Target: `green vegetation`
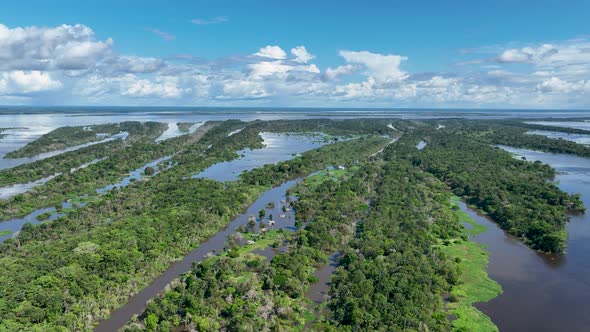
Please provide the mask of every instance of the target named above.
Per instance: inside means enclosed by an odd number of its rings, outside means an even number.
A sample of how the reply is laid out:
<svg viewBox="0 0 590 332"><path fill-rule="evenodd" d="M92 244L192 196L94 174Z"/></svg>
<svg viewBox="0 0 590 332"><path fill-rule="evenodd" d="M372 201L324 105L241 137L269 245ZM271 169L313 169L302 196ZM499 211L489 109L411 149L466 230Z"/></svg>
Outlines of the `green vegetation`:
<svg viewBox="0 0 590 332"><path fill-rule="evenodd" d="M326 170L318 172L318 174L308 178L305 182L307 186L315 187L330 179L336 181L340 179L343 176L349 172L346 170L335 169L331 170ZM359 168L355 166L350 169L355 170Z"/></svg>
<svg viewBox="0 0 590 332"><path fill-rule="evenodd" d="M98 319L107 317L111 309L124 303L128 297L144 287L176 260L222 228L256 198L263 187L243 181L224 184L204 179L190 179L191 175L215 163L237 157L236 151L260 146L261 140L256 129L249 127L237 134L227 137L227 133L246 125L238 121L227 121L222 123L210 124L210 128L196 136L180 137L167 144L185 142L172 160L178 165L145 181L138 181L127 187L113 191L54 221L37 225L26 224L16 239L9 239L0 245L0 265L4 271L0 276L0 287L3 291L0 303L0 329L17 330L51 330L58 326L73 330L89 330ZM318 170L312 168L311 163L329 164L342 149L359 150L359 160L379 149L381 140L366 139L337 143L340 147L323 147L320 154L312 153L312 159L306 153L295 159L301 169ZM285 178L292 175L285 173L270 178ZM21 294L39 294L33 297L23 298ZM99 163L86 168L93 170ZM146 145L149 149L153 149L155 145Z"/></svg>
<svg viewBox="0 0 590 332"><path fill-rule="evenodd" d="M215 124L210 124L202 127L193 134L171 139L159 144L154 142L152 137L147 137L130 145L120 142L112 142L101 144L14 168L0 171L0 180L5 175L24 176L44 165L48 164L55 166L55 170L63 173L44 184L26 193L17 195L9 199L0 201L0 220L5 220L12 217L25 215L38 208L58 205L62 202L64 197L71 197L85 195L96 195L96 189L115 183L123 179L129 172L142 166L154 160L183 150L201 137L206 131L215 126ZM105 155L109 157L105 159L73 173L69 172L70 167L79 166L77 158L99 157ZM50 164L55 159L60 161L54 165Z"/></svg>
<svg viewBox="0 0 590 332"><path fill-rule="evenodd" d="M581 134L590 134L590 131L570 128L529 124L522 122L501 120L485 121L452 120L443 122L447 127L445 131L454 133L462 137L467 137L472 138L483 143L503 145L554 153L572 154L584 157L590 157L590 147L567 140L550 138L544 136L526 134L532 130L539 130L570 133Z"/></svg>
<svg viewBox="0 0 590 332"><path fill-rule="evenodd" d="M7 135L3 133L5 131L11 128L0 128L0 139L4 138Z"/></svg>
<svg viewBox="0 0 590 332"><path fill-rule="evenodd" d="M140 122L124 122L123 127L129 132L129 136L125 141L117 140L95 145L72 151L12 168L0 170L0 186L5 186L20 183L27 183L45 177L59 173L65 174L70 173L70 170L79 166L97 159L108 157L115 157L119 155L119 152L126 150L131 146L137 146L135 153L148 151L153 149L154 144L149 144L165 130L165 125L160 123L154 122L138 123ZM127 155L122 155L121 157L134 158ZM125 163L129 163L129 160L124 160Z"/></svg>
<svg viewBox="0 0 590 332"><path fill-rule="evenodd" d="M300 157L295 158L289 161L257 168L240 176L241 180L250 184L264 186L273 186L278 185L286 180L296 178L323 169L329 166L341 164L351 166L363 161L367 160L368 156L387 145L388 140L382 137L372 137L368 138L361 138L328 145L305 153Z"/></svg>
<svg viewBox="0 0 590 332"><path fill-rule="evenodd" d="M551 181L556 172L545 164L520 161L492 145L506 139L547 149L559 148L582 156L584 152L576 147L525 134L530 125L485 121L475 122L459 120L414 121L379 119L316 120L240 122L235 120L206 123L193 133L157 143L152 140L164 131L160 125L142 125L133 139L99 144L0 172L0 184L20 183L59 172L63 174L30 192L0 202L0 218L20 215L45 206L56 206L69 197L76 207L62 211L66 216L37 225L25 224L18 236L0 245L0 331L30 330L34 331L91 330L96 322L151 282L177 260L224 227L267 188L318 172L291 190L299 198L292 203L300 230L290 233L272 230L263 235L252 233L255 227L242 229L244 239L256 242L242 247L228 242L227 250L196 265L165 293L149 304L147 312L129 325L128 330L166 331L174 328L203 330L301 330L354 331L358 330L453 331L496 330L490 320L471 305L495 297L501 289L485 275L487 256L482 248L469 240L468 235L483 231L479 224L466 231L459 222L474 222L448 203L453 193L487 213L489 217L536 249L561 252L566 244L564 227L569 211L584 211L580 198L560 191ZM241 174L237 181L224 183L190 177L214 164L237 158L241 149L262 147L260 131L315 135L319 133L352 139L327 145L284 162L263 166ZM329 290L332 299L320 306L326 310L314 312L305 294L316 270L336 251L342 253ZM170 154L173 168L145 170L153 176L99 196L95 189L114 182L148 162ZM253 249L282 245L286 240L288 251L278 254L270 261L251 253ZM71 174L68 170L91 160L107 158ZM429 144L420 152L415 147L421 139ZM343 164L347 170L325 170ZM449 293L451 302L444 304L443 295ZM447 318L448 313L457 316L451 323ZM383 155L368 157L383 148ZM392 135L401 139L389 145ZM437 124L447 127L435 130Z"/></svg>
<svg viewBox="0 0 590 332"><path fill-rule="evenodd" d="M371 172L371 168L358 172L347 179L339 182L329 180L311 189L303 184L296 190L302 193L295 203L298 218L306 222L306 228L287 237L290 250L275 256L270 262L259 256L248 254L253 248L271 244L281 232L271 232L258 239L256 244L237 248L228 248L225 255L209 258L194 266L191 272L184 275L181 281L169 292L151 302L139 322L134 322L127 327L127 331L144 330L169 330L175 327L204 331L233 330L247 330L300 329L313 317L309 315L307 300L304 295L307 285L312 281L315 268L325 263L327 256L344 245L354 235L353 223L365 213L354 208L360 204L360 194L365 194L366 175Z"/></svg>
<svg viewBox="0 0 590 332"><path fill-rule="evenodd" d="M190 129L190 127L194 125L196 123L184 122L181 122L177 123L179 130L184 133L188 133Z"/></svg>
<svg viewBox="0 0 590 332"><path fill-rule="evenodd" d="M552 168L539 162L532 163L514 159L509 153L482 142L476 132L458 133L454 132L417 130L404 136L395 144L386 149L386 159L403 158L409 160L415 165L431 173L451 187L454 193L485 212L504 229L517 236L534 249L550 252L562 252L565 248L567 234L564 229L569 212L585 211L578 195L570 195L560 190L554 183L547 181L554 178L555 172ZM428 141L427 147L420 151L415 149L416 142L422 139Z"/></svg>
<svg viewBox="0 0 590 332"><path fill-rule="evenodd" d="M465 212L454 205L455 213L460 222L470 224L472 229L464 229L460 237L451 240L449 244L441 246L441 250L448 256L458 262L459 270L459 284L454 286L450 294L446 309L457 318L451 322L453 331L498 331L497 327L491 322L490 318L475 308L473 304L479 302L486 302L501 294L502 290L500 285L488 277L486 270L488 262L488 254L480 245L472 241L467 241L465 234L476 235L485 231L485 226L478 224ZM458 201L458 197L453 197L453 201Z"/></svg>
<svg viewBox="0 0 590 332"><path fill-rule="evenodd" d="M119 123L98 125L71 127L60 127L42 136L36 140L17 150L7 154L5 158L14 158L31 157L46 152L54 151L93 142L100 141L113 135L123 132L128 132L130 141L146 135L150 139L156 138L165 128L164 124L156 122L141 123L128 121Z"/></svg>
<svg viewBox="0 0 590 332"><path fill-rule="evenodd" d="M37 220L42 221L46 220L53 214L50 212L46 212L41 214L36 217Z"/></svg>
<svg viewBox="0 0 590 332"><path fill-rule="evenodd" d="M12 233L10 230L3 230L5 231L0 231L0 236L3 236L8 235Z"/></svg>
<svg viewBox="0 0 590 332"><path fill-rule="evenodd" d="M343 251L340 263L330 286L329 314L327 323L338 331L377 330L401 331L412 330L444 330L448 325L440 294L449 290L459 280L456 264L445 256L437 245L438 241L454 238L462 228L449 206L449 196L444 185L428 174L419 170L403 160L389 162L383 166L378 187L371 203L371 211L363 225L359 238L351 243L351 247Z"/></svg>

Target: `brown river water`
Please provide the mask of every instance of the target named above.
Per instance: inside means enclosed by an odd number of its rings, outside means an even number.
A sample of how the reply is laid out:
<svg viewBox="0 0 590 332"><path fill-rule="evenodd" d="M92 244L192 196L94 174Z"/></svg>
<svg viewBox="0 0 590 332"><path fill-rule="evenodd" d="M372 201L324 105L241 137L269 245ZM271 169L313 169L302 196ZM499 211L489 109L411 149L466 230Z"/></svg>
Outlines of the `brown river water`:
<svg viewBox="0 0 590 332"><path fill-rule="evenodd" d="M567 254L543 254L530 249L515 238L507 234L494 223L462 205L465 210L479 223L488 227L488 231L477 236L475 240L487 246L490 256L488 271L490 277L500 283L504 293L487 303L479 303L475 306L488 315L501 331L590 331L590 315L588 311L590 307L590 159L570 156L503 147L507 150L532 161L539 160L556 168L560 173L556 179L560 188L568 193L581 193L585 205L589 210L586 214L571 216L567 229L569 235Z"/></svg>
<svg viewBox="0 0 590 332"><path fill-rule="evenodd" d="M202 243L187 255L180 261L173 264L159 277L148 286L132 297L128 301L125 305L111 314L110 318L102 322L96 327L94 331L99 332L111 332L116 331L121 328L130 321L133 315L139 315L143 313L146 308L147 302L159 294L174 280L179 277L184 273L189 271L194 263L201 262L207 254L214 254L223 251L227 237L235 233L240 226L247 224L249 215L257 215L260 210L265 208L269 202L275 202L275 208L271 209L267 209L267 213L273 213L275 217L284 213L280 211L281 201L285 201L287 190L296 184L298 180L293 180L284 183L280 186L270 189L263 194L243 213L237 217L224 229ZM290 228L294 223L294 212L292 210L285 213L285 218L277 218L275 228Z"/></svg>

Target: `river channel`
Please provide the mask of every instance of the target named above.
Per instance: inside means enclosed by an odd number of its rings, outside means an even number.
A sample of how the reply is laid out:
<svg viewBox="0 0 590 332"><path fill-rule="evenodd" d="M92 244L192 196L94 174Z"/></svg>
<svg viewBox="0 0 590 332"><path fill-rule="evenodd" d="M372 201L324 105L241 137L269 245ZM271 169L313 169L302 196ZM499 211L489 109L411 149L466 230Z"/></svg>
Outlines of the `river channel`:
<svg viewBox="0 0 590 332"><path fill-rule="evenodd" d="M490 277L500 283L504 293L487 303L480 303L475 306L488 315L501 331L587 331L590 324L590 316L587 311L590 306L590 210L585 214L571 216L566 228L569 234L567 254L545 254L532 250L513 237L507 234L494 223L476 213L463 204L460 206L478 222L489 229L475 238L476 241L485 245L490 254L488 273ZM546 153L507 147L501 147L506 150L530 161L539 160L554 167L559 173L556 179L560 188L568 193L581 193L585 206L590 209L590 159L567 155Z"/></svg>

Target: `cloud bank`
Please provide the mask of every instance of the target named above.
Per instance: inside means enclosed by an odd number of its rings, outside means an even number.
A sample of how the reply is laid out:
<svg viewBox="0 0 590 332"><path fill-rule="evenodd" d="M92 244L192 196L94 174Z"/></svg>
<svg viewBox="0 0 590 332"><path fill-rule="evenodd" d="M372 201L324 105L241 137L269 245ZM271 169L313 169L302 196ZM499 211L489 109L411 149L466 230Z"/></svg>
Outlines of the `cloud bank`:
<svg viewBox="0 0 590 332"><path fill-rule="evenodd" d="M266 45L253 48L249 54L217 59L203 59L195 55L181 55L168 58L146 57L118 53L112 38L98 40L90 27L81 24L50 27L10 27L0 24L0 103L46 104L55 101L65 104L143 105L330 106L435 107L589 108L590 103L590 41L582 39L548 43L495 48L493 53L488 49L468 52L472 58L457 65L457 72L412 72L404 67L413 60L408 55L375 53L370 50L334 50L334 66L321 67L314 63L318 59L305 45L294 45L288 48L278 45ZM227 22L226 16L207 20L195 19L192 23L202 25ZM175 36L157 29L146 29L171 43Z"/></svg>

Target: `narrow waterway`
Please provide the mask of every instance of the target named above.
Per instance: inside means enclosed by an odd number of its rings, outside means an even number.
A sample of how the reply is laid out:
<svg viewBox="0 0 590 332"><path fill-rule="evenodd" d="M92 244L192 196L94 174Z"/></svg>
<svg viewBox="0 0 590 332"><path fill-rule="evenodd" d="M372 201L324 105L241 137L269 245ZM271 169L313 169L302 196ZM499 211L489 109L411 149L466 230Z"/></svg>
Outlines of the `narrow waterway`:
<svg viewBox="0 0 590 332"><path fill-rule="evenodd" d="M36 224L54 220L64 215L65 214L54 207L44 207L36 210L23 217L14 218L0 222L0 233L7 231L10 233L0 236L0 243L4 242L6 239L17 236L23 225L27 223ZM145 174L145 169L148 167L154 167L155 171L154 175L164 169L166 169L172 166L169 162L165 164L164 163L173 157L171 156L166 156L148 163L130 172L128 176L116 183L105 186L96 190L97 194L104 194L113 189L127 186L136 181L139 181ZM61 203L61 209L67 209L75 207L69 199ZM47 213L49 213L48 217L41 220L38 219L39 216ZM83 207L84 203L83 203L76 204Z"/></svg>
<svg viewBox="0 0 590 332"><path fill-rule="evenodd" d="M475 237L476 241L487 246L490 256L488 271L490 277L502 285L503 294L486 303L480 303L475 306L488 315L501 331L587 331L590 324L590 316L587 311L590 306L590 211L585 214L572 216L566 228L569 234L567 254L546 254L534 251L512 236L508 235L494 223L461 204L461 208L467 212L479 223L489 227L487 231ZM508 151L524 157L530 161L539 160L552 166L560 172L557 177L558 185L562 190L571 193L581 193L585 206L590 209L590 159L573 156L547 153L504 147Z"/></svg>
<svg viewBox="0 0 590 332"><path fill-rule="evenodd" d="M16 195L24 193L29 191L36 187L41 185L62 174L57 172L57 174L51 175L32 182L20 184L16 184L3 187L0 188L0 199L7 199Z"/></svg>
<svg viewBox="0 0 590 332"><path fill-rule="evenodd" d="M316 305L318 305L325 301L328 297L328 294L331 276L332 276L338 266L338 260L340 256L340 252L335 252L328 258L328 263L319 268L315 271L314 276L317 280L317 282L311 283L305 295L308 298Z"/></svg>
<svg viewBox="0 0 590 332"><path fill-rule="evenodd" d="M252 215L257 216L259 211L266 208L268 203L275 202L275 207L273 213L279 213L278 209L280 205L276 203L285 200L286 196L287 190L295 185L299 180L293 180L285 183L280 186L270 189L263 194L243 213L238 216L228 225L222 230L202 243L195 249L188 254L181 260L171 265L161 276L154 280L151 284L129 299L125 305L112 313L109 319L100 323L95 329L96 332L109 332L116 331L121 328L130 321L133 315L139 315L143 313L146 308L147 301L155 297L163 291L166 286L186 272L190 270L192 264L202 261L207 255L222 251L224 248L227 237L235 232L239 227L248 223L248 218ZM293 211L284 212L285 217L274 218L277 220L276 227L286 227L294 222L294 218Z"/></svg>
<svg viewBox="0 0 590 332"><path fill-rule="evenodd" d="M192 133L197 130L200 126L204 124L204 122L199 122L194 124L189 127L188 132L185 132L181 130L180 129L177 122L170 122L168 123L168 127L161 135L161 136L156 139L156 142L160 142L168 139Z"/></svg>
<svg viewBox="0 0 590 332"><path fill-rule="evenodd" d="M101 140L91 142L58 150L43 153L30 157L8 159L4 158L5 154L21 147L19 141L27 142L28 143L31 136L22 136L16 135L10 130L6 132L12 132L3 140L8 140L4 144L0 144L0 148L7 148L5 149L0 149L0 169L12 168L21 165L59 155L64 153L81 149L87 147L112 141L120 139L124 140L129 136L128 132L121 132ZM19 129L14 131L20 133Z"/></svg>

